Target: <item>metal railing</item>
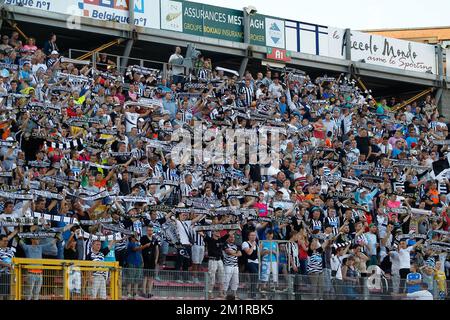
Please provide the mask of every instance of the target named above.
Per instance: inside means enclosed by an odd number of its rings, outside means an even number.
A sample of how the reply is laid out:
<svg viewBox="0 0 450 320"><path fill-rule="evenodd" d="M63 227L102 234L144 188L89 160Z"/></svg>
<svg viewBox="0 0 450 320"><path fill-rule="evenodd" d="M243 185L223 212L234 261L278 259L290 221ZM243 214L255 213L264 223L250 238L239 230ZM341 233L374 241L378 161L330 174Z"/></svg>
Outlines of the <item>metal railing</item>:
<svg viewBox="0 0 450 320"><path fill-rule="evenodd" d="M3 273L0 282L0 300L87 300L104 299L115 300L124 299L143 300L147 299L160 300L194 300L223 299L229 294L245 300L404 300L409 298L395 287L393 279L380 278L382 286L368 286L368 278L360 277L354 282L348 282L331 278L331 270L325 269L321 274L289 274L286 269L280 268L268 276L264 274L239 272L238 268L220 267L214 272L208 271L193 272L189 271L151 270L141 268L120 268L117 262L108 262L104 263L88 261L44 259L39 260L14 258L10 274ZM450 285L450 281L446 281L446 291L441 293L437 282L433 281L429 289L435 300L450 300L447 289Z"/></svg>
<svg viewBox="0 0 450 320"><path fill-rule="evenodd" d="M123 282L122 295L123 299L129 299L140 300L145 299L168 300L195 300L222 299L231 294L242 300L374 300L407 300L406 295L393 292L391 282L386 279L386 284L377 289L369 288L367 278L359 277L356 283L332 279L330 270L326 270L322 273L314 275L288 274L283 270L278 270L274 278L271 274L270 278L261 277L258 273L238 273L237 281L225 270L214 274L207 272L141 270L147 281L151 281L151 288L147 283L144 291L144 276L133 279L131 275L136 273L135 269L129 271L124 267L122 278ZM442 299L450 300L449 295L440 296L436 282L434 282L432 292L435 300ZM449 287L450 281L446 281Z"/></svg>
<svg viewBox="0 0 450 320"><path fill-rule="evenodd" d="M168 63L166 62L136 58L128 57L128 65L137 65L141 67L152 68L162 70L162 75L163 79L168 79L169 73ZM125 60L125 57L111 54L107 53L107 58L115 63L115 67L119 72L121 74L125 74L127 66L122 68L122 61ZM83 54L89 53L90 51L83 50L77 49L69 49L69 58L74 59ZM99 66L107 67L108 64L98 62L98 58L101 53L94 53L90 59L93 67L96 68Z"/></svg>
<svg viewBox="0 0 450 320"><path fill-rule="evenodd" d="M14 300L81 300L104 299L116 300L120 299L120 268L118 262L100 262L73 260L41 259L34 259L14 258L10 278L11 283L10 298Z"/></svg>

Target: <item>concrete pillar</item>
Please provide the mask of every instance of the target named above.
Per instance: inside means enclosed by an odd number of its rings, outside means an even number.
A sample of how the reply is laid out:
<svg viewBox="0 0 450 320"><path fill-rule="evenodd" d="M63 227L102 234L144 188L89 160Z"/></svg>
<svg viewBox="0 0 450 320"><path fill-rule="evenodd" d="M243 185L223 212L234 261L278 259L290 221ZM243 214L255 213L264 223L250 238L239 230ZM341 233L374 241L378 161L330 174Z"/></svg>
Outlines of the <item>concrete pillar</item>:
<svg viewBox="0 0 450 320"><path fill-rule="evenodd" d="M244 43L247 49L249 45L250 41L250 16L245 9L244 11L243 9L243 16L244 36ZM239 72L240 77L243 77L244 74L248 64L248 51L246 51L246 55L247 56L242 59L240 67Z"/></svg>
<svg viewBox="0 0 450 320"><path fill-rule="evenodd" d="M129 0L129 10L130 26L132 27L131 30L133 30L134 26L134 14L135 0Z"/></svg>
<svg viewBox="0 0 450 320"><path fill-rule="evenodd" d="M351 52L351 29L347 28L349 29L345 29L344 39L343 40L345 44L345 59L350 62L349 66L349 70L346 75L346 76L349 80L352 74L352 66L351 59L352 61Z"/></svg>
<svg viewBox="0 0 450 320"><path fill-rule="evenodd" d="M125 74L132 48L134 44L134 26L135 28L134 19L134 13L135 1L133 0L129 0L129 24L130 28L129 35L129 40L127 41L125 49L124 48L123 58L120 65L121 69L121 73Z"/></svg>
<svg viewBox="0 0 450 320"><path fill-rule="evenodd" d="M448 121L450 118L450 89L440 89L442 93L440 100L439 109L440 109L442 114L446 117L446 121Z"/></svg>
<svg viewBox="0 0 450 320"><path fill-rule="evenodd" d="M444 81L445 77L444 70L444 66L443 49L440 44L439 44L435 46L436 50L437 69L437 73L439 78L438 85L439 86L435 96L439 112L443 112L444 107L443 109L442 99L444 91L443 86L444 88Z"/></svg>
<svg viewBox="0 0 450 320"><path fill-rule="evenodd" d="M129 39L126 44L126 46L123 54L123 58L121 62L121 73L125 74L132 48L134 44L134 39Z"/></svg>

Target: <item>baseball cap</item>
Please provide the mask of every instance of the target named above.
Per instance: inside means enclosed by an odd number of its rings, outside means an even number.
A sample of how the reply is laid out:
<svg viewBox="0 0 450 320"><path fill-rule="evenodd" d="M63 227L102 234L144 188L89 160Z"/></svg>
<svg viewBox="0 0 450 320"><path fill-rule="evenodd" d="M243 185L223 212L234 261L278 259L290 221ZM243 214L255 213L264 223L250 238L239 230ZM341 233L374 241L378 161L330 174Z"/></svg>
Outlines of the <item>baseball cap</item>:
<svg viewBox="0 0 450 320"><path fill-rule="evenodd" d="M54 50L50 53L53 55L59 55L59 52L55 50Z"/></svg>

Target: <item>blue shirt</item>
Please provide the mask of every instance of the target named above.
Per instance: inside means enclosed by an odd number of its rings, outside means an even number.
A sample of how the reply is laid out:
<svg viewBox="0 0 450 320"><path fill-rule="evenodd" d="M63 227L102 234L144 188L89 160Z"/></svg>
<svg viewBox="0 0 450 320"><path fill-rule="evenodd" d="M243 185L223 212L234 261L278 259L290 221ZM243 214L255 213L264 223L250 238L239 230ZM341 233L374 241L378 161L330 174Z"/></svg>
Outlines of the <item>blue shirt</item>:
<svg viewBox="0 0 450 320"><path fill-rule="evenodd" d="M134 266L140 266L142 263L142 256L140 251L133 251L133 248L136 248L140 246L140 243L138 242L132 242L131 240L128 244L127 253L127 263Z"/></svg>
<svg viewBox="0 0 450 320"><path fill-rule="evenodd" d="M26 244L22 242L20 243L24 251L27 258L38 259L42 259L42 254L44 250L49 249L54 245L54 244L53 240L52 242L48 244L32 245L26 245Z"/></svg>
<svg viewBox="0 0 450 320"><path fill-rule="evenodd" d="M397 157L402 151L403 153L403 150L395 148L394 148L392 152L392 157Z"/></svg>
<svg viewBox="0 0 450 320"><path fill-rule="evenodd" d="M267 250L270 252L267 255L263 256L262 260L266 262L276 262L277 260L277 252L278 252L277 248L277 244L276 242L272 242L268 240L264 240L266 241L262 241L262 251ZM271 255L270 251L272 251L272 253Z"/></svg>
<svg viewBox="0 0 450 320"><path fill-rule="evenodd" d="M406 140L408 147L409 148L411 148L411 145L413 142L417 144L418 143L418 139L415 137L407 137Z"/></svg>
<svg viewBox="0 0 450 320"><path fill-rule="evenodd" d="M176 103L173 101L168 101L165 99L163 100L163 104L164 110L165 110L169 111L171 115L171 119L174 119L176 115L178 109Z"/></svg>
<svg viewBox="0 0 450 320"><path fill-rule="evenodd" d="M114 262L116 261L115 254L115 244L110 250L107 255L105 255L104 261L107 262ZM108 247L108 243L109 242L105 241L103 242L102 243L102 248L104 248Z"/></svg>
<svg viewBox="0 0 450 320"><path fill-rule="evenodd" d="M286 113L287 109L287 104L285 103L281 103L280 101L279 106L279 107L281 115L284 115L282 114Z"/></svg>
<svg viewBox="0 0 450 320"><path fill-rule="evenodd" d="M409 273L407 276L407 281L412 281L421 280L422 278L421 274L416 272L414 273ZM407 293L411 293L422 290L421 289L420 286L420 284L416 284L410 285L412 284L407 284Z"/></svg>
<svg viewBox="0 0 450 320"><path fill-rule="evenodd" d="M376 114L379 115L384 115L385 111L382 105L378 105L377 109L376 110Z"/></svg>

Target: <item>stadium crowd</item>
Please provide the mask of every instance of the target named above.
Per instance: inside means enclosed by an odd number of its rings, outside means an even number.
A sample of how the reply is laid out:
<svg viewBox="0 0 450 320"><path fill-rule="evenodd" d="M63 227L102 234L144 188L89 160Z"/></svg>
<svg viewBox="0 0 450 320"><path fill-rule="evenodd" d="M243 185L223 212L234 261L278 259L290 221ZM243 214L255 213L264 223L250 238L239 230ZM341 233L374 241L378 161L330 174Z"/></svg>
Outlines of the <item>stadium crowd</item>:
<svg viewBox="0 0 450 320"><path fill-rule="evenodd" d="M368 91L360 90L354 81L344 76L312 78L295 69L269 69L253 74L247 71L241 79L232 70L212 68L211 59L199 58L194 73L187 76L183 67L174 62L183 57L179 47L169 59L170 79L165 79L159 70L136 66L121 70L103 53L96 67L60 56L55 34L40 49L31 37L24 46L16 32L10 36L3 34L0 49L1 142L0 193L0 296L8 297L12 257L105 261L118 261L123 268L127 295L151 297L153 280L164 267L170 250L176 249L176 270L193 272L179 272L178 283L200 282L198 275L207 254L210 291L218 283L223 297L230 289L237 296L240 273L249 273L252 285L251 296L276 289L280 274L298 274L294 290L309 287L315 299L355 299L376 290L423 299L445 299L448 293L446 283L450 267L447 255L449 247L449 134L446 119L439 113L433 96L398 109L396 99L376 101ZM210 155L202 160L180 163L172 157L176 132L181 128L191 133L197 130L214 133L200 142L201 146L224 151L224 142L214 138L226 129L267 130L269 138L280 137L279 144L272 145L269 139L258 139L257 151L268 146L271 155L279 154L278 161L250 161L250 152L244 151L246 161L239 163L236 156L227 157L225 163L215 163ZM28 299L39 299L43 273L39 268L27 271ZM92 297L106 298L107 272L97 271L92 276ZM73 274L73 293L79 294L81 279ZM247 142L245 151L255 146Z"/></svg>

